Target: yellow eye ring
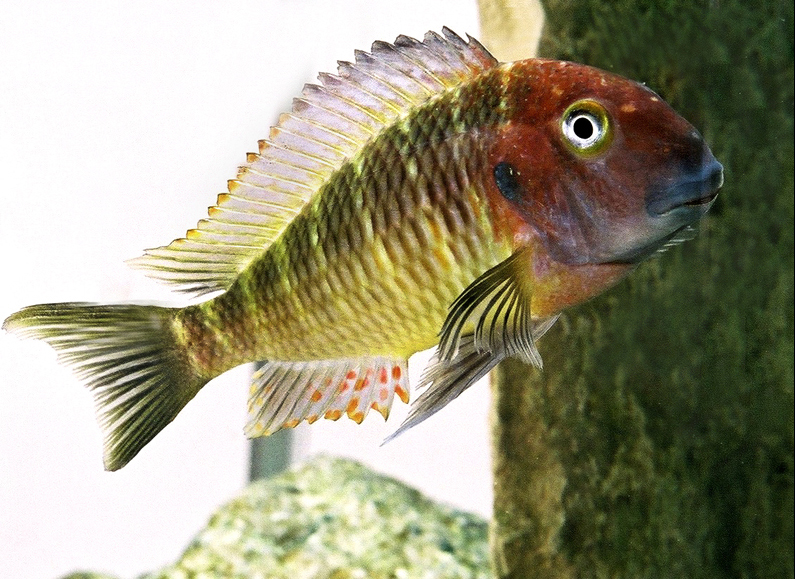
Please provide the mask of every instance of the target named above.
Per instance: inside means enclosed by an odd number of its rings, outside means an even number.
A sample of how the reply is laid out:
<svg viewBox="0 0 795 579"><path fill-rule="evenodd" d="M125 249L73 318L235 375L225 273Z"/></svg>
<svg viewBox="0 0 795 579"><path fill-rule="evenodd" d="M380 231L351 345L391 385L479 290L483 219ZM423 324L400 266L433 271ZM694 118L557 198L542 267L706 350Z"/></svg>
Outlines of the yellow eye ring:
<svg viewBox="0 0 795 579"><path fill-rule="evenodd" d="M569 106L563 114L561 120L561 129L564 140L568 148L579 155L589 157L597 155L602 152L611 144L613 135L612 126L607 112L603 106L594 100L585 99L576 102Z"/></svg>

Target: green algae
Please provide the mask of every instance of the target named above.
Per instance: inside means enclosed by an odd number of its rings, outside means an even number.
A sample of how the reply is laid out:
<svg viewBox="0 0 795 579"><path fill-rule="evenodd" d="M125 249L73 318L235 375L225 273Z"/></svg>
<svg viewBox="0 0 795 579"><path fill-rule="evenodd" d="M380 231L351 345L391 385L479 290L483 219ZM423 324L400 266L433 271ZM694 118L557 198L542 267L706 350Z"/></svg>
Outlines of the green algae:
<svg viewBox="0 0 795 579"><path fill-rule="evenodd" d="M548 0L540 55L588 63L647 83L702 132L725 169L726 182L718 201L693 240L650 261L613 291L565 314L539 345L546 364L543 373L532 373L512 362L500 368L495 389L495 513L494 556L499 577L793 577L793 6L789 2L696 1L620 2ZM531 500L539 483L558 490ZM517 452L516 441L525 441L527 453Z"/></svg>

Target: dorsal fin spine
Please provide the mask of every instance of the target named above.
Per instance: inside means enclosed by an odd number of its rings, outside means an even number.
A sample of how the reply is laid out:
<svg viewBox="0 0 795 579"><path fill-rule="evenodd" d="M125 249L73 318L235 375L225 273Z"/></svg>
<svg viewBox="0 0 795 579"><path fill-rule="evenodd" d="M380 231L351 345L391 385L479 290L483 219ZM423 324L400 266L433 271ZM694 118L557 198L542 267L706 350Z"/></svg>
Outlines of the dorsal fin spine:
<svg viewBox="0 0 795 579"><path fill-rule="evenodd" d="M289 165L285 164L276 165L272 163L259 163L255 162L248 165L239 166L236 181L245 183L245 173L252 172L263 176L268 175L290 181L296 184L305 185L307 178L320 180L324 177L319 171L294 164Z"/></svg>
<svg viewBox="0 0 795 579"><path fill-rule="evenodd" d="M420 71L424 73L426 77L424 83L429 92L434 93L444 89L445 84L432 70L413 58L409 51L395 45L395 46L384 43L385 47L382 51L389 51L400 56L404 62L408 62L412 67L413 71ZM399 64L397 59L390 64L392 65ZM401 68L401 71L408 75L408 71Z"/></svg>
<svg viewBox="0 0 795 579"><path fill-rule="evenodd" d="M302 198L302 196L290 189L300 189L307 191L314 191L314 188L300 181L283 176L273 174L268 172L260 171L255 167L250 166L248 167L242 167L237 179L232 180L235 188L248 188L255 189L256 193L265 192L269 193L272 191L278 194L295 197ZM261 182L258 182L244 179L247 177L253 177ZM320 181L320 175L316 173L314 179ZM287 189L280 188L279 185L283 185L291 188Z"/></svg>
<svg viewBox="0 0 795 579"><path fill-rule="evenodd" d="M366 72L374 77L391 84L402 98L409 102L415 102L426 99L431 93L425 85L408 75L402 70L394 66L389 58L385 58L381 60L375 59L372 54L366 53L361 51L357 51L356 56L356 64ZM412 95L412 91L404 91L406 84L410 84L418 88L422 91L423 95ZM380 65L383 64L390 68L390 74L386 74L386 71L382 71ZM396 79L389 79L389 75L397 75ZM395 84L395 80L403 81L399 84Z"/></svg>
<svg viewBox="0 0 795 579"><path fill-rule="evenodd" d="M266 214L276 216L288 214L292 216L299 212L295 208L270 202L251 199L227 194L221 202L229 209L243 211L241 212L253 211L257 213Z"/></svg>
<svg viewBox="0 0 795 579"><path fill-rule="evenodd" d="M343 62L340 67L339 73L342 78L346 78L355 83L363 90L390 108L396 114L400 114L403 110L402 103L405 102L400 94L394 87L378 82L380 79L370 74L355 64ZM365 87L379 88L379 91L369 90Z"/></svg>
<svg viewBox="0 0 795 579"><path fill-rule="evenodd" d="M219 204L222 203L226 205L230 203L236 202L248 204L253 204L263 209L267 208L277 211L285 211L294 214L300 212L300 210L288 205L267 199L248 198L233 194L228 193L219 195ZM269 213L273 211L265 211Z"/></svg>
<svg viewBox="0 0 795 579"><path fill-rule="evenodd" d="M273 193L274 195L278 195L303 199L304 197L299 191L307 194L315 190L305 184L281 177L258 171L249 167L245 171L240 173L234 184L235 191L250 190L249 193L256 196Z"/></svg>
<svg viewBox="0 0 795 579"><path fill-rule="evenodd" d="M313 145L309 150L316 154L322 154L323 151L330 152L341 161L346 157L345 152L330 144L290 130L281 126L276 126L271 131L271 138L275 140L279 139L286 148L297 147L301 145L306 149L309 145Z"/></svg>
<svg viewBox="0 0 795 579"><path fill-rule="evenodd" d="M282 146L265 140L258 141L259 153L248 153L247 160L249 155L254 156L254 160L250 161L249 165L264 163L272 164L283 163L288 163L307 168L307 170L315 170L315 165L323 165L329 168L334 168L333 164L320 157L310 155L300 152L293 151ZM269 159L265 156L270 154L273 158ZM306 163L312 164L312 167L307 166ZM299 160L302 164L298 165Z"/></svg>
<svg viewBox="0 0 795 579"><path fill-rule="evenodd" d="M310 119L317 122L316 118L310 111L317 110L322 111L323 114L338 118L343 122L347 124L349 129L355 127L361 133L365 133L370 136L374 135L373 130L362 123L343 114L339 110L324 106L311 100L305 96L303 97L297 97L293 100L294 106L294 111L298 111L306 115Z"/></svg>
<svg viewBox="0 0 795 579"><path fill-rule="evenodd" d="M294 135L303 137L315 142L326 144L330 146L338 147L343 143L347 143L348 147L354 149L359 145L356 141L348 136L337 131L330 127L322 126L311 121L297 116L292 113L284 113L279 120L279 129L290 131ZM345 149L337 149L342 153Z"/></svg>
<svg viewBox="0 0 795 579"><path fill-rule="evenodd" d="M418 66L428 72L439 84L442 89L446 86L443 76L444 71L450 72L451 68L449 63L442 55L431 49L423 50L423 44L412 38L404 36L399 36L395 43L395 49L408 58ZM418 52L424 52L425 60L417 58Z"/></svg>
<svg viewBox="0 0 795 579"><path fill-rule="evenodd" d="M344 88L363 97L368 97L372 99L377 103L386 104L375 96L365 90L361 87L339 76L328 73L322 73L318 76L324 87L318 87L326 91L336 93L342 91ZM342 97L337 97L348 102L353 106L359 109L378 124L386 123L386 117L382 114L378 114L373 106L367 107L354 101L353 99Z"/></svg>
<svg viewBox="0 0 795 579"><path fill-rule="evenodd" d="M226 233L224 234L211 232L206 230L202 231L191 229L186 233L186 239L193 241L205 243L209 244L252 247L258 245L259 237L248 233L237 234Z"/></svg>
<svg viewBox="0 0 795 579"><path fill-rule="evenodd" d="M387 61L390 66L398 70L418 84L424 87L430 95L444 90L446 86L439 74L441 70L434 71L430 64L416 58L416 50L410 51L405 46L393 45L382 43L377 46L374 43L373 54L378 55L388 54ZM437 70L440 64L443 68L448 68L442 60L436 57ZM426 60L435 56L431 52L425 51Z"/></svg>
<svg viewBox="0 0 795 579"><path fill-rule="evenodd" d="M272 192L280 196L296 199L301 197L294 192L274 187L266 188L237 179L228 181L228 189L232 195L236 195L237 191L246 192L250 195L252 200L260 200L260 194L265 202L264 192ZM273 204L277 203L275 199L267 201ZM246 197L241 194L240 197Z"/></svg>

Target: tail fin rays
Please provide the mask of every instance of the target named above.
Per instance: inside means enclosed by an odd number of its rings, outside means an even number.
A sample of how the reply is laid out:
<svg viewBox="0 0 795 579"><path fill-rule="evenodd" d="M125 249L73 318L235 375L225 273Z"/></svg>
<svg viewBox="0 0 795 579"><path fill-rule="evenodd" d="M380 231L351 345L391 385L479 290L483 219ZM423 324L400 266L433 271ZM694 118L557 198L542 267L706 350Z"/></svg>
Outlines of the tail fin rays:
<svg viewBox="0 0 795 579"><path fill-rule="evenodd" d="M71 367L93 393L97 407L98 421L104 433L104 465L107 470L114 471L124 466L171 421L205 383L197 377L179 354L171 330L170 322L176 310L153 306L131 305L97 305L82 303L61 303L30 306L8 317L3 324L3 329L22 337L33 337L43 340L55 349L61 362Z"/></svg>

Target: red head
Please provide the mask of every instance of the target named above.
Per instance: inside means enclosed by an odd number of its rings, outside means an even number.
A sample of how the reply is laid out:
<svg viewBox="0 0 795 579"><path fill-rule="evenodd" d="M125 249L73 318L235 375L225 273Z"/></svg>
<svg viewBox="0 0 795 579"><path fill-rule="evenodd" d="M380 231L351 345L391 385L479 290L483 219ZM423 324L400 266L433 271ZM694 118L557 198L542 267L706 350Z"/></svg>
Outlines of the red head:
<svg viewBox="0 0 795 579"><path fill-rule="evenodd" d="M577 275L579 265L588 276L614 270L617 264L635 264L705 214L714 201L723 179L722 166L717 162L697 131L647 87L612 74L579 64L544 60L527 60L505 65L506 105L510 120L498 132L488 155L494 174L488 194L497 219L504 219L518 245L533 245L548 263L544 266ZM600 292L604 285L579 297L575 302Z"/></svg>

